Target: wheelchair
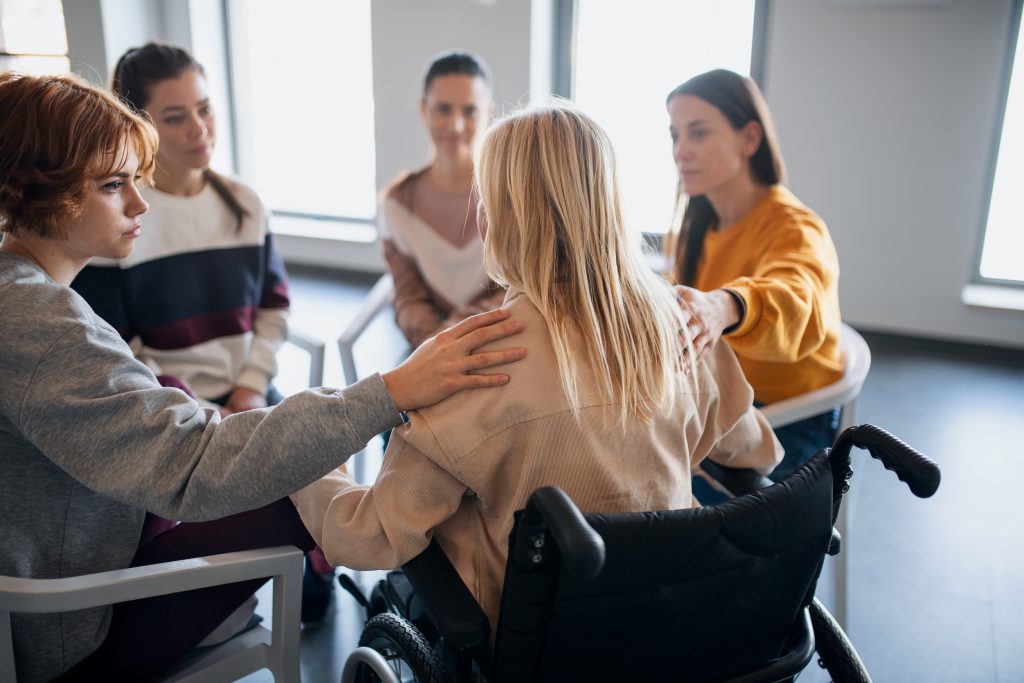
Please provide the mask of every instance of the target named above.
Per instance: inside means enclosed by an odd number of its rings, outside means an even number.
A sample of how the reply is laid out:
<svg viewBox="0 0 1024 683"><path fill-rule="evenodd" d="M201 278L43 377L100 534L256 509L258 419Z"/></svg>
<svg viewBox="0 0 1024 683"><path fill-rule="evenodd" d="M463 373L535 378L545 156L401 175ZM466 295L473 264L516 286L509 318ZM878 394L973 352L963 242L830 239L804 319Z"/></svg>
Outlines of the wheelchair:
<svg viewBox="0 0 1024 683"><path fill-rule="evenodd" d="M814 594L825 556L839 553L841 541L833 526L852 474L851 448L864 448L921 498L932 496L940 484L939 466L884 430L869 424L844 429L831 448L824 449L778 485L747 471L715 467L715 476L740 496L713 507L620 514L583 514L558 487L539 488L517 515L510 539L499 617L492 640L491 624L436 542L376 585L368 600L349 579L347 587L367 607L369 616L357 648L346 661L341 683L419 681L423 683L462 682L687 680L741 683L794 680L818 652L818 662L838 683L871 681L852 643Z"/></svg>

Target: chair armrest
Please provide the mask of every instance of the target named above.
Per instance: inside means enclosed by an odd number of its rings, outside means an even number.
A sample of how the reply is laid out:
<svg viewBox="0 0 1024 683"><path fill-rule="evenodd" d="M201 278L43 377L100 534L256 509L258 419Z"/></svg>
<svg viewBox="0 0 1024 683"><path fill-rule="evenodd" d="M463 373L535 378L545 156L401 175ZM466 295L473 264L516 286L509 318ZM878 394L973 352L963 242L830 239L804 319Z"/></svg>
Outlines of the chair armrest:
<svg viewBox="0 0 1024 683"><path fill-rule="evenodd" d="M222 554L60 579L36 579L0 576L0 604L4 611L23 613L42 613L72 611L252 579L292 574L297 587L301 579L303 554L293 546L275 547Z"/></svg>
<svg viewBox="0 0 1024 683"><path fill-rule="evenodd" d="M309 387L318 387L323 385L323 381L325 357L325 343L306 332L289 327L287 335L287 341L309 353L311 357L310 362Z"/></svg>
<svg viewBox="0 0 1024 683"><path fill-rule="evenodd" d="M393 281L390 274L385 274L380 277L367 295L355 317L349 323L337 340L346 386L354 383L359 379L354 360L353 349L355 343L378 314L393 301L394 289Z"/></svg>
<svg viewBox="0 0 1024 683"><path fill-rule="evenodd" d="M490 625L488 619L437 542L433 539L429 546L419 555L403 565L402 569L419 596L426 612L438 630L448 643L460 649L472 648L490 641Z"/></svg>
<svg viewBox="0 0 1024 683"><path fill-rule="evenodd" d="M834 383L821 388L761 407L760 410L773 428L784 426L819 414L837 406L844 406L854 401L859 394L870 368L871 358L870 350L864 339L851 327L844 323L841 328L841 346L843 351L845 368L843 376Z"/></svg>
<svg viewBox="0 0 1024 683"><path fill-rule="evenodd" d="M727 489L734 496L739 496L768 487L774 483L766 476L755 470L747 468L735 468L722 465L705 458L700 464L700 467L705 473Z"/></svg>

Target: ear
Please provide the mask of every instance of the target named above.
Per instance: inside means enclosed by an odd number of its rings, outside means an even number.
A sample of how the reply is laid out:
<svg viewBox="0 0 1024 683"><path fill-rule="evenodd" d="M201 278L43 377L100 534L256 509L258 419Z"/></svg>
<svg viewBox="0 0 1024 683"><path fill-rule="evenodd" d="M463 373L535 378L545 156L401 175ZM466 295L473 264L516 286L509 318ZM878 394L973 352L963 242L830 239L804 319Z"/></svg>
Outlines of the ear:
<svg viewBox="0 0 1024 683"><path fill-rule="evenodd" d="M758 121L751 120L745 124L741 131L743 137L742 150L745 156L749 158L753 156L759 147L764 137L764 131L762 126Z"/></svg>
<svg viewBox="0 0 1024 683"><path fill-rule="evenodd" d="M425 124L427 120L427 105L426 96L422 96L419 100L419 108L421 119Z"/></svg>

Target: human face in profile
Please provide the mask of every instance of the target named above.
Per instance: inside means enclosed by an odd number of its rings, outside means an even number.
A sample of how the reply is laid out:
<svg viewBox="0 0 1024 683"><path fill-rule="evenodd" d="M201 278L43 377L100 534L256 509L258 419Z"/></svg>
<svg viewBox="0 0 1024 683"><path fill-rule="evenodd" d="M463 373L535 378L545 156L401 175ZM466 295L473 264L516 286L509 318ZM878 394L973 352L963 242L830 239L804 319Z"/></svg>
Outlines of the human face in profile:
<svg viewBox="0 0 1024 683"><path fill-rule="evenodd" d="M492 108L490 88L481 77L462 74L448 74L434 78L420 104L421 115L438 154L451 160L471 161L474 147L478 134L483 131Z"/></svg>
<svg viewBox="0 0 1024 683"><path fill-rule="evenodd" d="M737 130L717 107L698 97L684 94L674 97L668 104L674 158L685 193L692 196L728 194L730 187L737 185L743 175L750 173L750 160L761 141L761 127L754 120Z"/></svg>
<svg viewBox="0 0 1024 683"><path fill-rule="evenodd" d="M91 257L102 257L120 259L129 255L135 246L135 240L141 233L141 217L149 208L139 193L138 159L133 146L125 140L113 158L125 160L122 165L107 175L86 181L80 215L75 219L70 228L68 238L61 247L71 261L84 265Z"/></svg>

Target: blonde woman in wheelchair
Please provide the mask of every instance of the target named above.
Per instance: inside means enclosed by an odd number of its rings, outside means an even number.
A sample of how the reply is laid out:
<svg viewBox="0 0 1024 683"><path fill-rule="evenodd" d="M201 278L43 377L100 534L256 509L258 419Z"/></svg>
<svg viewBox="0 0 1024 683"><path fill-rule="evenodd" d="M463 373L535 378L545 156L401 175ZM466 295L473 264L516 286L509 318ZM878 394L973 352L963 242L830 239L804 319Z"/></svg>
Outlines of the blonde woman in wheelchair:
<svg viewBox="0 0 1024 683"><path fill-rule="evenodd" d="M492 392L465 392L428 409L408 413L409 423L395 430L376 483L360 486L341 470L292 496L301 517L333 563L360 569L394 568L417 556L435 537L495 627L513 513L541 486L558 485L586 512L623 512L692 507L691 467L708 456L725 465L770 471L783 455L765 419L752 407L753 395L730 348L718 343L699 363L691 364L692 347L681 338L684 318L671 288L645 265L637 235L626 229L620 214L613 150L603 130L588 116L563 104L514 113L495 125L484 139L476 168L476 182L482 201L480 220L489 274L508 289L503 306L526 324L520 341L527 349L526 360L502 370L512 377L509 386Z"/></svg>

